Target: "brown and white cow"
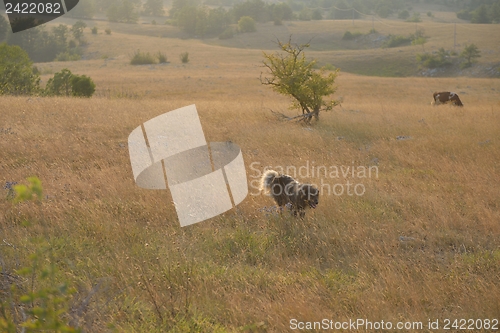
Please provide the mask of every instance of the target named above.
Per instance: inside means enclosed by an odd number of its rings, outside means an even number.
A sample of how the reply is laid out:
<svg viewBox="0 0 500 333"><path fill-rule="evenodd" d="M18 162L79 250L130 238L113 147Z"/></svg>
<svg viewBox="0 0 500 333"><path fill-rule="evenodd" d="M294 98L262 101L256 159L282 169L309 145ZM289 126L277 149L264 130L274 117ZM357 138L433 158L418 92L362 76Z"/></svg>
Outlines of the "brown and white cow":
<svg viewBox="0 0 500 333"><path fill-rule="evenodd" d="M435 105L450 103L457 106L463 106L463 105L457 93L451 92L435 92L433 95L434 100L433 103Z"/></svg>

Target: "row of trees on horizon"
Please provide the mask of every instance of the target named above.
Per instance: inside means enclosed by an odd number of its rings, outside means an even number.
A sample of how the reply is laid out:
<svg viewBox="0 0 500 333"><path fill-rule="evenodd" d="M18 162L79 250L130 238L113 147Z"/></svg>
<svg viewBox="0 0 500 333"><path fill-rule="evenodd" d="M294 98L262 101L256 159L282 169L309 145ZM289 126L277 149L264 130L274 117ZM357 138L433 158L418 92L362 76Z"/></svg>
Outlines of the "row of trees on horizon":
<svg viewBox="0 0 500 333"><path fill-rule="evenodd" d="M500 23L500 0L287 0L279 2L256 0L176 0L169 1L159 0L81 0L77 6L67 14L71 16L81 18L91 18L99 14L105 14L110 21L136 23L140 15L153 16L162 16L169 15L171 19L175 19L179 8L186 7L204 7L211 8L220 7L233 14L232 19L236 22L243 16L252 16L256 21L276 19L276 15L271 8L275 5L284 7L287 11L292 11L295 15L286 19L319 19L319 15L331 19L347 19L358 18L361 12L367 15L375 14L383 18L391 16L420 3L431 5L441 5L458 12L457 17L465 20L469 20L473 23ZM261 9L257 16L249 11L238 17L234 15L238 10L245 9L253 10L257 8ZM349 11L352 7L356 11Z"/></svg>

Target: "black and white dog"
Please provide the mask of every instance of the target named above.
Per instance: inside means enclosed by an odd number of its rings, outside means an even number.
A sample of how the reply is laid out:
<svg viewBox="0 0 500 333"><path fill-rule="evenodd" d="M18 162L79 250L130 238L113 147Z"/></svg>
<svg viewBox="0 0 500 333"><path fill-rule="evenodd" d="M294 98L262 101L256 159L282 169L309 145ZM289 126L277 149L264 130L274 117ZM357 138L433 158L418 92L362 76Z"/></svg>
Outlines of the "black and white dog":
<svg viewBox="0 0 500 333"><path fill-rule="evenodd" d="M314 186L310 184L302 184L300 183L290 176L280 174L276 171L272 170L267 170L261 178L260 189L269 194L275 201L278 206L282 209L286 206L290 206L294 216L305 217L305 208L309 207L314 209L318 205L319 199L319 190Z"/></svg>

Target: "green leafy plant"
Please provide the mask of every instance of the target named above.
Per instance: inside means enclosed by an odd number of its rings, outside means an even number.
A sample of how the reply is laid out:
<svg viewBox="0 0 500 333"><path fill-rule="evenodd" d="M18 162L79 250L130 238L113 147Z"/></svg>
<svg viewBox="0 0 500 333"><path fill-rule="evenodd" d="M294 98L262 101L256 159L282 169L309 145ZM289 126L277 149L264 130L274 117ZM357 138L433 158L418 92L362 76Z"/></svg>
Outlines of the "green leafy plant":
<svg viewBox="0 0 500 333"><path fill-rule="evenodd" d="M228 39L233 38L234 34L234 31L232 27L228 27L217 37L220 39Z"/></svg>
<svg viewBox="0 0 500 333"><path fill-rule="evenodd" d="M160 64L169 62L167 60L167 56L159 51L157 55L158 61Z"/></svg>
<svg viewBox="0 0 500 333"><path fill-rule="evenodd" d="M91 78L87 76L83 75L78 75L71 73L71 71L65 68L59 72L55 73L53 78L49 79L45 89L45 94L49 96L64 96L87 97L91 97L95 91L95 84Z"/></svg>
<svg viewBox="0 0 500 333"><path fill-rule="evenodd" d="M138 65L151 64L155 64L156 62L155 57L148 52L142 52L138 50L137 50L132 57L131 61L130 62L131 65Z"/></svg>
<svg viewBox="0 0 500 333"><path fill-rule="evenodd" d="M28 55L23 49L15 45L11 46L3 42L0 46L0 95L4 94L19 95L31 95L39 92L40 75L34 69L33 64Z"/></svg>
<svg viewBox="0 0 500 333"><path fill-rule="evenodd" d="M362 35L362 33L361 32L357 32L351 33L350 31L346 31L343 36L342 39L343 40L353 40Z"/></svg>
<svg viewBox="0 0 500 333"><path fill-rule="evenodd" d="M309 61L305 59L304 51L310 44L297 45L293 45L290 38L287 43L278 42L279 47L285 53L269 54L264 53L264 59L263 63L270 73L270 77L261 78L261 83L270 86L275 91L281 94L291 97L293 101L292 108L298 109L302 111L302 115L298 116L299 120L303 120L307 123L311 121L312 117L318 120L320 111L327 111L332 109L339 102L333 99L327 100L325 99L332 95L336 90L333 84L338 74L338 69L327 74L322 70L318 71L314 70L315 60Z"/></svg>
<svg viewBox="0 0 500 333"><path fill-rule="evenodd" d="M72 95L76 97L91 97L95 91L95 84L91 78L87 76L83 75L74 75L71 79L72 91Z"/></svg>
<svg viewBox="0 0 500 333"><path fill-rule="evenodd" d="M185 52L181 54L180 57L181 62L185 64L189 62L189 53L187 52Z"/></svg>
<svg viewBox="0 0 500 333"><path fill-rule="evenodd" d="M255 22L253 18L249 16L244 16L240 18L238 22L238 28L239 32L244 33L251 32L255 32L256 30Z"/></svg>
<svg viewBox="0 0 500 333"><path fill-rule="evenodd" d="M401 46L410 44L412 40L412 37L407 37L400 35L389 35L389 39L388 40L384 42L383 47L389 48Z"/></svg>
<svg viewBox="0 0 500 333"><path fill-rule="evenodd" d="M471 66L473 62L477 61L478 58L481 57L480 51L478 47L474 44L466 44L463 51L461 52L460 57L466 60L466 62L461 64L462 69L463 68L469 67Z"/></svg>
<svg viewBox="0 0 500 333"><path fill-rule="evenodd" d="M76 22L75 23L72 27L71 30L75 39L81 42L82 40L83 34L83 30L87 27L86 23L80 20Z"/></svg>
<svg viewBox="0 0 500 333"><path fill-rule="evenodd" d="M59 282L58 270L56 264L55 253L51 244L44 239L33 239L32 243L36 251L29 257L30 261L29 265L16 271L15 274L20 277L24 276L27 280L31 280L31 287L29 291L22 293L17 302L12 301L12 295L17 286L13 285L9 294L10 302L4 299L0 300L0 331L12 333L18 332L14 318L16 311L22 312L22 322L17 325L25 332L36 332L45 331L65 333L81 332L80 330L68 324L69 317L68 313L70 300L75 290L65 281ZM31 201L41 204L43 197L43 188L40 179L36 177L27 178L29 185L14 185L16 195L13 200L15 204Z"/></svg>

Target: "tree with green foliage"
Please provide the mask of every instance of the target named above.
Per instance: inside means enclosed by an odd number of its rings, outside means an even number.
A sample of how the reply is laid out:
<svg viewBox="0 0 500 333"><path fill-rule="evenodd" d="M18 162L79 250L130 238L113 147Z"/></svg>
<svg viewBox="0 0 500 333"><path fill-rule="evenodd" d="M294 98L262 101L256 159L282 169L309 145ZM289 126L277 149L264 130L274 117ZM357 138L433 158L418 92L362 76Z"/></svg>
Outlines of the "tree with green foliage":
<svg viewBox="0 0 500 333"><path fill-rule="evenodd" d="M489 16L489 9L487 5L483 4L471 13L471 23L477 23L482 24L487 23L491 23L491 20Z"/></svg>
<svg viewBox="0 0 500 333"><path fill-rule="evenodd" d="M199 4L199 0L173 0L171 8L169 11L170 18L171 17L175 19L176 19L183 8L188 7L196 8Z"/></svg>
<svg viewBox="0 0 500 333"><path fill-rule="evenodd" d="M114 3L108 8L107 13L108 20L114 22L133 23L137 23L139 16L135 5L132 1L128 0L121 0Z"/></svg>
<svg viewBox="0 0 500 333"><path fill-rule="evenodd" d="M476 45L472 44L468 45L466 44L463 51L461 52L460 57L464 58L467 62L462 66L465 67L470 67L474 61L475 62L479 57L481 57L480 51Z"/></svg>
<svg viewBox="0 0 500 333"><path fill-rule="evenodd" d="M181 8L179 12L177 12L176 17L177 25L184 31L189 34L195 34L197 29L197 25L200 26L198 19L201 15L198 14L198 8L194 6L187 6Z"/></svg>
<svg viewBox="0 0 500 333"><path fill-rule="evenodd" d="M0 46L0 95L6 94L19 95L31 95L39 92L40 77L36 70L34 69L33 64L28 55L23 49L15 45L10 46L3 42Z"/></svg>
<svg viewBox="0 0 500 333"><path fill-rule="evenodd" d="M405 20L409 18L410 16L410 12L409 14L408 10L404 10L402 11L398 14L398 18L401 19Z"/></svg>
<svg viewBox="0 0 500 333"><path fill-rule="evenodd" d="M35 62L48 62L53 61L57 54L64 51L66 46L58 42L57 38L54 34L47 31L45 26L39 26L15 33L8 34L7 43L11 45L18 45L27 52L31 60ZM32 17L26 19L25 25Z"/></svg>
<svg viewBox="0 0 500 333"><path fill-rule="evenodd" d="M230 23L231 23L231 19L227 11L224 8L220 7L219 8L211 9L209 10L207 20L207 34L212 35L217 35L223 32L228 28Z"/></svg>
<svg viewBox="0 0 500 333"><path fill-rule="evenodd" d="M87 97L91 97L95 91L95 85L91 78L84 75L77 75L73 74L70 70L65 68L59 72L55 73L53 78L49 79L45 88L45 94L49 96L64 96Z"/></svg>
<svg viewBox="0 0 500 333"><path fill-rule="evenodd" d="M409 22L420 22L422 21L420 15L420 13L413 13L413 14L410 18L405 21Z"/></svg>
<svg viewBox="0 0 500 333"><path fill-rule="evenodd" d="M260 0L246 0L245 2L239 3L233 6L232 12L235 20L237 23L243 16L250 16L254 20L260 22L268 22L271 18L271 14L268 9L269 8L264 1Z"/></svg>
<svg viewBox="0 0 500 333"><path fill-rule="evenodd" d="M49 79L45 88L45 94L52 96L69 96L72 94L72 90L71 79L73 75L70 70L65 68L58 72L54 74L54 77Z"/></svg>
<svg viewBox="0 0 500 333"><path fill-rule="evenodd" d="M163 0L147 0L144 5L144 9L143 12L145 15L154 16L162 16L164 15Z"/></svg>
<svg viewBox="0 0 500 333"><path fill-rule="evenodd" d="M84 29L87 27L86 23L80 20L79 20L72 26L71 31L73 35L76 40L81 41L83 34Z"/></svg>
<svg viewBox="0 0 500 333"><path fill-rule="evenodd" d="M444 48L440 48L436 54L427 53L417 54L416 58L419 63L424 67L429 68L436 68L449 66L453 63L450 60L451 55L450 51L445 50Z"/></svg>
<svg viewBox="0 0 500 333"><path fill-rule="evenodd" d="M210 9L206 7L187 6L182 8L176 15L176 24L184 31L189 34L203 37L208 35L215 36L223 32L230 24L230 16L224 8L220 8Z"/></svg>
<svg viewBox="0 0 500 333"><path fill-rule="evenodd" d="M67 36L69 32L69 27L63 24L59 24L57 27L53 27L52 30L53 33L59 44L63 45L65 47L67 43Z"/></svg>
<svg viewBox="0 0 500 333"><path fill-rule="evenodd" d="M244 16L240 18L238 22L238 28L239 32L243 33L250 32L255 32L256 30L255 22L253 18L249 16Z"/></svg>
<svg viewBox="0 0 500 333"><path fill-rule="evenodd" d="M312 16L312 12L311 11L309 8L305 7L299 13L299 17L298 15L299 20L304 21L310 21Z"/></svg>
<svg viewBox="0 0 500 333"><path fill-rule="evenodd" d="M312 12L311 19L314 20L322 20L323 18L321 9L318 8L316 9Z"/></svg>
<svg viewBox="0 0 500 333"><path fill-rule="evenodd" d="M76 97L87 97L89 98L94 94L95 90L95 84L91 78L87 76L83 75L74 75L71 79L72 91L72 95Z"/></svg>
<svg viewBox="0 0 500 333"><path fill-rule="evenodd" d="M285 20L292 20L293 18L293 12L291 8L287 3L282 2L280 3L271 5L271 18L276 22L280 22L280 23Z"/></svg>
<svg viewBox="0 0 500 333"><path fill-rule="evenodd" d="M264 52L264 59L263 63L270 73L270 77L261 77L261 83L271 87L274 91L292 98L293 102L291 107L297 109L301 110L302 114L296 117L288 118L302 120L309 124L313 116L318 121L320 112L330 110L340 102L328 97L335 93L336 89L333 85L338 74L339 70L337 69L332 72L327 74L324 68L318 71L314 69L316 62L315 60L309 61L305 58L304 50L311 45L307 44L299 45L292 45L291 37L287 43L283 43L278 40L278 44L283 53L268 54Z"/></svg>

